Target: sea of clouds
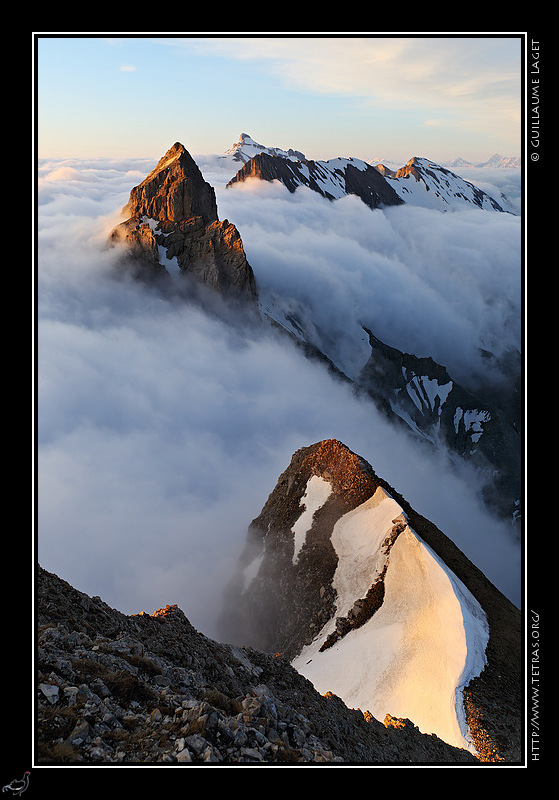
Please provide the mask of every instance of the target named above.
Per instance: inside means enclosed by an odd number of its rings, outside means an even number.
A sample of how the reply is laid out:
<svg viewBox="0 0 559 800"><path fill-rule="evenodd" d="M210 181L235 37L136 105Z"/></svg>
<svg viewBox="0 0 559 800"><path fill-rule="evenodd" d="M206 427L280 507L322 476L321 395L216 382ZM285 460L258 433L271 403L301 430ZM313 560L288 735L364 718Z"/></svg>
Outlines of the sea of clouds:
<svg viewBox="0 0 559 800"><path fill-rule="evenodd" d="M256 517L295 450L325 438L338 438L372 464L419 512L433 520L517 604L521 596L520 550L507 527L490 517L479 502L474 474L450 470L444 453L431 454L390 426L374 409L271 330L255 327L187 297L171 299L144 285L114 278L114 252L104 245L131 191L156 164L151 160L39 161L37 193L36 329L37 337L37 555L40 564L90 595L96 595L125 613L148 612L176 602L197 628L214 636L223 585L234 570L250 521ZM481 345L498 352L521 346L520 217L476 211L444 214L408 206L372 212L353 197L332 204L306 189L291 195L279 184L249 184L225 190L225 173L200 157L205 176L216 188L219 216L237 224L259 286L303 301L340 344L340 361L350 358L344 348L362 323L390 345L435 358L464 380L484 369L477 352Z"/></svg>

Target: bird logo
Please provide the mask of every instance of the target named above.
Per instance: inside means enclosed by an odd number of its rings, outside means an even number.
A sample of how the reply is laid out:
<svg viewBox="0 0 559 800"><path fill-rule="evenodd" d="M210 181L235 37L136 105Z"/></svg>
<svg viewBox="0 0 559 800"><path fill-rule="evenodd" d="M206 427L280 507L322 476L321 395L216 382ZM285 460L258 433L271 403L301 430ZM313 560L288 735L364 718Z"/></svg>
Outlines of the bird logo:
<svg viewBox="0 0 559 800"><path fill-rule="evenodd" d="M3 786L2 791L10 791L15 796L19 796L28 788L30 772L26 771L23 776L21 780L15 780L10 783Z"/></svg>

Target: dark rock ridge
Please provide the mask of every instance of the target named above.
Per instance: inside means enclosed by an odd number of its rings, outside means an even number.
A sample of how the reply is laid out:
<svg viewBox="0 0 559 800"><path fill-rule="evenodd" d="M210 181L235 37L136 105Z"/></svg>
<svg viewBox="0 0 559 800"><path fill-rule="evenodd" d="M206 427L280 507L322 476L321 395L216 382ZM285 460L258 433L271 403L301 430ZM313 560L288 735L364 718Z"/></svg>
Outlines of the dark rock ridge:
<svg viewBox="0 0 559 800"><path fill-rule="evenodd" d="M96 597L88 597L54 574L37 567L36 728L36 764L41 765L101 764L200 766L240 764L257 766L383 764L479 764L469 752L448 745L435 736L422 734L410 720L387 716L383 723L358 709L349 709L332 693L322 695L282 657L214 641L195 630L179 607L170 605L154 612L124 615Z"/></svg>
<svg viewBox="0 0 559 800"><path fill-rule="evenodd" d="M114 229L110 236L110 244L123 246L123 262L144 278L167 278L171 272L190 276L200 283L224 295L256 301L257 291L253 270L247 260L240 235L235 226L226 220L219 221L214 189L204 179L198 167L183 145L177 142L171 147L141 184L131 190L129 201L122 211L128 218Z"/></svg>
<svg viewBox="0 0 559 800"><path fill-rule="evenodd" d="M413 430L434 445L441 445L480 470L485 477L484 497L488 506L502 518L514 520L520 511L522 465L521 422L517 407L509 408L501 401L512 394L509 384L498 397L484 397L482 392L471 392L452 379L445 368L429 357L419 357L401 351L384 343L366 328L371 348L371 355L356 381L392 419L394 414ZM514 385L514 366L510 364L510 378Z"/></svg>
<svg viewBox="0 0 559 800"><path fill-rule="evenodd" d="M337 591L333 580L340 560L332 540L335 526L343 516L372 501L377 492L394 500L402 511L388 528L382 547L383 561L389 572L392 551L404 529L412 530L436 555L471 594L486 616L488 631L484 669L471 680L463 692L464 714L474 743L481 760L516 762L521 758L522 712L522 626L520 613L439 529L419 514L391 487L377 476L369 464L338 441L326 440L298 450L268 498L261 512L250 525L238 572L227 591L221 623L223 631L238 641L267 652L282 652L292 662L305 647L323 640L322 652L340 641L352 630L367 623L383 607L385 571L370 577L369 591L363 591L347 614L337 618ZM331 494L314 512L305 540L295 560L294 528L305 507L305 493L313 475L330 484ZM326 633L336 621L335 634L326 639ZM347 664L347 670L355 669L357 665ZM354 568L359 569L359 555Z"/></svg>
<svg viewBox="0 0 559 800"><path fill-rule="evenodd" d="M356 195L370 208L392 205L398 205L403 202L381 174L373 167L358 159L342 158L327 161L295 160L260 152L244 164L227 185L229 187L252 178L268 181L278 180L292 193L300 186L306 186L332 201L347 194Z"/></svg>

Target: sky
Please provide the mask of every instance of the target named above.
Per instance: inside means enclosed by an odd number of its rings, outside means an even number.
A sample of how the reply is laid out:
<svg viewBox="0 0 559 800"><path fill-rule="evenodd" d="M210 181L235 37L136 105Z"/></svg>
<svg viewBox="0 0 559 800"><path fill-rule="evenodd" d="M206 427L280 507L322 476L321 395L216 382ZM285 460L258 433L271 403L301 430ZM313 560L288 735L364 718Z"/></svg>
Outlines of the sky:
<svg viewBox="0 0 559 800"><path fill-rule="evenodd" d="M523 34L335 34L201 35L190 37L159 34L113 35L59 35L36 33L36 145L40 158L159 157L177 140L192 153L222 153L234 144L243 131L263 145L298 149L313 160L344 156L405 162L416 154L443 162L460 156L479 164L494 154L521 156L521 70L523 59Z"/></svg>

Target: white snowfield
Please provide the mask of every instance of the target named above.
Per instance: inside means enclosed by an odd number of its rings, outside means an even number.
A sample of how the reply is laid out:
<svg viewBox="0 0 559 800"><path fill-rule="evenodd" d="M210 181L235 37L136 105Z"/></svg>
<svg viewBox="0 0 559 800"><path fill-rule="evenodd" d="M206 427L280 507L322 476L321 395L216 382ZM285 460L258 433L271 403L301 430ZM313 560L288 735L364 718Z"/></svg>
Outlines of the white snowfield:
<svg viewBox="0 0 559 800"><path fill-rule="evenodd" d="M345 616L357 599L364 597L387 563L384 602L372 618L361 627L351 631L324 652L319 652L320 647L335 628L335 617L327 623L316 638L292 663L323 694L330 691L342 698L348 707L367 710L382 722L387 714L410 719L423 733L433 733L449 744L476 752L465 722L461 689L484 668L488 629L484 612L469 591L409 526L400 533L387 557L385 541L396 520L406 522L402 508L379 487L371 499L341 518L334 527L332 541L339 558L333 584L338 593L336 616ZM302 530L309 532L313 513L327 498L330 489L321 478L310 478L305 497L305 508L294 529L297 549L302 546Z"/></svg>

